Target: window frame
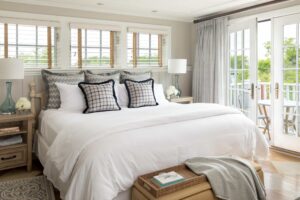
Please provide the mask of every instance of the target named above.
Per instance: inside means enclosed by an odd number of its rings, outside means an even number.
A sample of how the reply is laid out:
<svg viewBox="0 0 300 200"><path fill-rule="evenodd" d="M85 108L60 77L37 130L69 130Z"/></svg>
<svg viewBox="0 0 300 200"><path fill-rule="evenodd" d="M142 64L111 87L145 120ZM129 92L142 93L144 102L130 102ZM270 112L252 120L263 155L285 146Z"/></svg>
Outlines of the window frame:
<svg viewBox="0 0 300 200"><path fill-rule="evenodd" d="M128 31L126 35L128 42L128 34L132 34L132 47L129 47L128 43L127 45L126 52L127 61L127 65L131 66L132 65L134 68L139 67L143 67L147 66L152 67L163 67L163 59L164 61L163 51L164 45L162 44L167 42L166 41L167 35L166 34L149 32L134 32ZM143 50L148 51L148 65L139 64L140 60L139 61L140 50ZM148 44L149 42L148 48L141 48L139 44L140 44L140 34L148 35ZM151 55L151 51L157 51L157 65L153 65L151 61L152 57ZM157 35L157 48L152 48L152 44L151 39L153 35ZM131 65L129 61L128 58L128 51L132 51L132 64ZM165 40L165 42L162 41ZM167 47L167 45L164 46ZM167 55L164 56L167 57Z"/></svg>
<svg viewBox="0 0 300 200"><path fill-rule="evenodd" d="M34 64L27 65L23 64L25 69L31 68L35 68L39 69L46 68L50 69L57 66L57 23L50 23L46 21L22 20L18 19L6 18L0 18L0 23L3 24L3 34L4 38L3 43L4 50L3 54L3 58L7 58L11 57L9 54L9 47L15 48L15 56L12 57L20 58L20 54L19 47L31 47L35 49L34 53L36 58L33 62ZM35 44L20 44L18 40L19 36L19 26L31 26L35 28ZM38 55L38 48L45 48L47 51L47 67L42 66L39 62ZM46 45L38 43L38 36L39 34L38 29L42 27L46 28L47 40L45 41ZM15 26L16 31L15 32L15 41L13 44L9 42L9 25ZM52 39L52 34L54 35ZM53 29L53 33L52 32ZM53 42L52 41L53 38Z"/></svg>
<svg viewBox="0 0 300 200"><path fill-rule="evenodd" d="M116 31L103 30L94 28L76 28L70 27L70 37L71 35L70 49L71 53L73 48L77 48L77 65L72 66L72 55L70 58L72 68L73 67L82 68L91 67L91 65L87 65L83 62L88 60L87 51L89 49L98 49L99 51L99 65L92 66L94 67L92 68L99 67L103 67L109 66L110 68L114 68L115 62L115 41L114 36L115 38ZM88 31L98 31L99 33L99 46L88 46L88 40L87 35ZM103 43L102 36L104 31L109 32L109 42L108 40L109 47L105 47L102 43ZM108 50L109 52L109 60L108 64L103 63L103 53L102 55L103 50ZM76 31L77 29L77 45L73 45L72 42L72 30ZM83 45L82 38L83 34L82 33L84 31L84 43ZM82 52L82 51L84 48L84 56Z"/></svg>

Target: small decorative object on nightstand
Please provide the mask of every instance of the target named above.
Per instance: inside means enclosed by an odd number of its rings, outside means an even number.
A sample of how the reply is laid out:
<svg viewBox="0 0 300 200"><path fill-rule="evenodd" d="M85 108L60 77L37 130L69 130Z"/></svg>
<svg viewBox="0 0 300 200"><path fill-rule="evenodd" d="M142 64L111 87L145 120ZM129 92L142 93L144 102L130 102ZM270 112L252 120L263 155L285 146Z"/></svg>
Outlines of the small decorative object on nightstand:
<svg viewBox="0 0 300 200"><path fill-rule="evenodd" d="M170 102L178 103L187 104L193 103L193 97L187 96L186 97L172 98L171 97Z"/></svg>
<svg viewBox="0 0 300 200"><path fill-rule="evenodd" d="M21 97L16 103L16 113L19 114L29 114L31 111L31 102L25 97Z"/></svg>
<svg viewBox="0 0 300 200"><path fill-rule="evenodd" d="M10 115L0 115L0 170L2 170L24 166L27 166L27 170L31 172L32 166L32 126L34 119L34 115L30 113L31 114L26 114L20 115L16 114Z"/></svg>

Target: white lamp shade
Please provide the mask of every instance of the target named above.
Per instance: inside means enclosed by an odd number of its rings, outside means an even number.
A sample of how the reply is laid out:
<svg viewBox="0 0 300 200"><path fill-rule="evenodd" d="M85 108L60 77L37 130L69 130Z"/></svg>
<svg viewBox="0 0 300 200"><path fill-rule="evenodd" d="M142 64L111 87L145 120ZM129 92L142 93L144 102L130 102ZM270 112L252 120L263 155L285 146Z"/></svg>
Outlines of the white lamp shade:
<svg viewBox="0 0 300 200"><path fill-rule="evenodd" d="M180 74L185 73L186 73L187 69L187 60L185 59L169 59L168 62L168 73Z"/></svg>
<svg viewBox="0 0 300 200"><path fill-rule="evenodd" d="M8 80L19 79L24 79L24 69L22 61L15 58L6 58L4 59L0 59L0 79Z"/></svg>

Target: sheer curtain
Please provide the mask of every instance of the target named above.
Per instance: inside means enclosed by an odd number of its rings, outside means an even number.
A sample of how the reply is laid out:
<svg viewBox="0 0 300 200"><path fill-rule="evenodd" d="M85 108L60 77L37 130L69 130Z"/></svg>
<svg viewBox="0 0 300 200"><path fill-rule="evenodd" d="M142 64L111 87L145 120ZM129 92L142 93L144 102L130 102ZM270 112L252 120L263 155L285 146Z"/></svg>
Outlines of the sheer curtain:
<svg viewBox="0 0 300 200"><path fill-rule="evenodd" d="M197 102L218 103L223 104L225 103L226 95L225 91L227 79L226 80L227 52L228 30L227 25L228 21L227 17L204 21L196 24L196 40L195 61L193 71L193 93L194 101Z"/></svg>

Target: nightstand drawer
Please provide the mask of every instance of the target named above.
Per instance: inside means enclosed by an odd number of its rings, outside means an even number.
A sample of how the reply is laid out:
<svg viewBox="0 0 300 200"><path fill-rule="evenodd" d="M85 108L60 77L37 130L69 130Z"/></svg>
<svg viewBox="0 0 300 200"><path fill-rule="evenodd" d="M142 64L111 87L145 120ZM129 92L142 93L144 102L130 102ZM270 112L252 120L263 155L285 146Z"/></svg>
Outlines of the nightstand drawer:
<svg viewBox="0 0 300 200"><path fill-rule="evenodd" d="M7 149L3 150L0 151L0 170L7 169L13 167L22 166L27 164L27 146L25 145L21 147Z"/></svg>

